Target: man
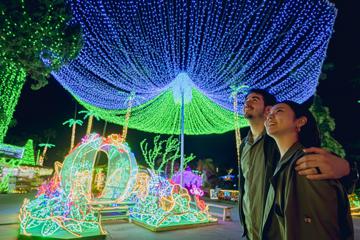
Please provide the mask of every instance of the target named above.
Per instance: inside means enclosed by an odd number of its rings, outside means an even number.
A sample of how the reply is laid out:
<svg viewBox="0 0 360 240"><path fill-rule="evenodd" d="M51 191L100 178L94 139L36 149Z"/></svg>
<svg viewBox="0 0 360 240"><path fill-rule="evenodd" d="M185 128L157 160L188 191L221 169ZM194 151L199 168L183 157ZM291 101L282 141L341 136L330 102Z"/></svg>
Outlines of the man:
<svg viewBox="0 0 360 240"><path fill-rule="evenodd" d="M279 153L275 141L266 134L264 124L267 114L270 110L271 106L276 103L276 98L265 90L259 89L251 89L246 97L243 110L244 117L248 119L250 127L250 131L243 141L240 147L239 190L240 191L239 206L240 221L244 229L244 236L248 239L261 239L261 234L263 213L267 192L269 188L270 179L274 172L279 157ZM337 179L349 174L350 170L349 163L345 160L334 155L320 148L312 148L304 150L310 154L298 160L296 169L300 175L306 175L308 179L316 180L323 179Z"/></svg>

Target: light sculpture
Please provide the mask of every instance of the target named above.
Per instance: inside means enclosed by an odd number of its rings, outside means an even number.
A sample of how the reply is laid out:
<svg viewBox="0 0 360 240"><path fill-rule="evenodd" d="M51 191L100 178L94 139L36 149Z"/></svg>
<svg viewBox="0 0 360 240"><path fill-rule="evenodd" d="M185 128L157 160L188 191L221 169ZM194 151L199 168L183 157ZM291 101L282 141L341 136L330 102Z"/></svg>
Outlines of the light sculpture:
<svg viewBox="0 0 360 240"><path fill-rule="evenodd" d="M359 191L355 191L347 197L349 197L350 208L351 210L351 215L356 216L360 216L360 204Z"/></svg>
<svg viewBox="0 0 360 240"><path fill-rule="evenodd" d="M185 188L189 191L191 195L196 195L203 196L203 192L201 188L203 184L203 182L202 177L197 174L193 173L190 167L186 167L188 168L183 172L183 182L181 185L181 176L180 172L177 172L171 179L173 183L178 184Z"/></svg>
<svg viewBox="0 0 360 240"><path fill-rule="evenodd" d="M64 191L70 191L74 194L81 194L85 196L88 203L120 203L129 197L136 180L136 175L138 170L136 161L134 156L130 149L122 140L121 136L114 134L104 138L97 134L92 134L84 137L79 145L73 149L69 155L65 158L61 174ZM93 198L91 190L94 166L97 154L101 151L105 153L108 157L108 166L105 186L99 197Z"/></svg>
<svg viewBox="0 0 360 240"><path fill-rule="evenodd" d="M196 206L191 205L191 197L189 194L187 189L164 178L150 171L150 175L142 173L138 176L137 186L134 190L139 197L136 198L136 204L130 211L130 216L133 222L153 231L162 231L186 227L190 227L216 223L216 219L212 218L204 201L200 200L199 195L195 195L195 200Z"/></svg>
<svg viewBox="0 0 360 240"><path fill-rule="evenodd" d="M95 211L91 207L85 200L85 196L81 194L76 195L71 192L69 193L65 191L61 185L61 181L60 170L62 166L61 163L55 162L55 174L51 180L41 186L35 199L31 201L29 199L25 199L20 211L19 217L20 221L20 236L37 237L47 237L57 239L71 239L85 237L94 237L106 234L101 225L101 219L95 215Z"/></svg>
<svg viewBox="0 0 360 240"><path fill-rule="evenodd" d="M24 155L21 162L19 163L22 165L36 165L35 159L35 155L33 141L32 139L28 139L25 145L24 144L25 152L24 150Z"/></svg>
<svg viewBox="0 0 360 240"><path fill-rule="evenodd" d="M128 198L132 192L136 180L137 166L134 156L131 152L129 147L123 142L121 136L114 134L104 138L97 134L91 134L85 136L79 144L66 156L63 164L55 163L55 174L51 181L41 186L35 199L31 201L25 200L20 210L20 234L26 236L35 236L48 237L62 239L71 238L92 237L104 235L105 233L101 225L101 218L99 214L95 214L92 204L106 204L119 203ZM106 153L108 157L108 164L107 177L105 186L100 195L95 198L92 194L91 187L96 157L99 151Z"/></svg>
<svg viewBox="0 0 360 240"><path fill-rule="evenodd" d="M335 5L325 0L291 0L287 1L269 0L213 1L202 0L148 1L80 1L70 0L70 4L76 21L80 23L83 31L84 46L78 58L53 73L54 77L87 108L96 111L100 117L108 121L124 125L129 96L135 92L135 98L132 104L130 128L159 133L174 134L180 133L180 109L184 107L184 134L199 134L222 133L246 124L241 118L234 124L232 91L231 86L243 86L265 88L282 100L288 99L300 102L307 100L315 91L336 15ZM241 109L245 93L239 92L236 106Z"/></svg>

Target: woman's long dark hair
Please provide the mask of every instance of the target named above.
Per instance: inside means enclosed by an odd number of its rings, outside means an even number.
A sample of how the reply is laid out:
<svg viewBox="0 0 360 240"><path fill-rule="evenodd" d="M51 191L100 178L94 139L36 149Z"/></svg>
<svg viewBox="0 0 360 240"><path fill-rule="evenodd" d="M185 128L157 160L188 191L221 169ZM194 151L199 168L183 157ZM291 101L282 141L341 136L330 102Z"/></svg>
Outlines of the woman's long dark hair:
<svg viewBox="0 0 360 240"><path fill-rule="evenodd" d="M302 105L292 101L284 101L280 103L283 103L287 105L292 109L295 114L296 119L297 119L303 116L307 118L307 122L305 125L301 127L301 129L299 133L299 140L302 145L306 148L311 147L320 147L321 143L321 141L319 129L315 119L311 112L305 107Z"/></svg>

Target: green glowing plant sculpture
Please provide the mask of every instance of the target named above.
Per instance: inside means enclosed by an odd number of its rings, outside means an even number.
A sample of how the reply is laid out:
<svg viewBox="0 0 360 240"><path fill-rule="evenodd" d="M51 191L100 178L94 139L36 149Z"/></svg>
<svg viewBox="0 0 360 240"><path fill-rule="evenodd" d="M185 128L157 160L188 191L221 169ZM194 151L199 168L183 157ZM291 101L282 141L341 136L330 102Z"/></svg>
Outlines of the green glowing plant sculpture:
<svg viewBox="0 0 360 240"><path fill-rule="evenodd" d="M169 162L171 165L171 172L169 177L171 178L174 173L174 169L175 161L180 159L180 144L178 139L171 136L165 140L160 140L160 135L154 137L152 150L148 145L147 139L144 139L140 144L141 151L145 161L150 169L158 174L162 173L164 168ZM185 156L184 161L184 169L189 162L195 159L195 155L192 154L188 156Z"/></svg>

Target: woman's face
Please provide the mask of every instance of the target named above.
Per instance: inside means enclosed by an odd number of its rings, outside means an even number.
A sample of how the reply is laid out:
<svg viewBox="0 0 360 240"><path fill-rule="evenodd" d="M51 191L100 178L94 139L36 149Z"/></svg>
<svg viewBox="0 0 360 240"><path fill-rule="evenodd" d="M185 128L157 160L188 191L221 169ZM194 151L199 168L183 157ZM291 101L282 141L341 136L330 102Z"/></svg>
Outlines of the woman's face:
<svg viewBox="0 0 360 240"><path fill-rule="evenodd" d="M280 103L275 105L271 108L271 109L269 114L265 122L265 125L267 133L271 136L276 136L288 133L297 133L299 132L301 127L305 124L304 120L304 116L298 119L296 119L294 111L292 110L290 106L284 103Z"/></svg>

